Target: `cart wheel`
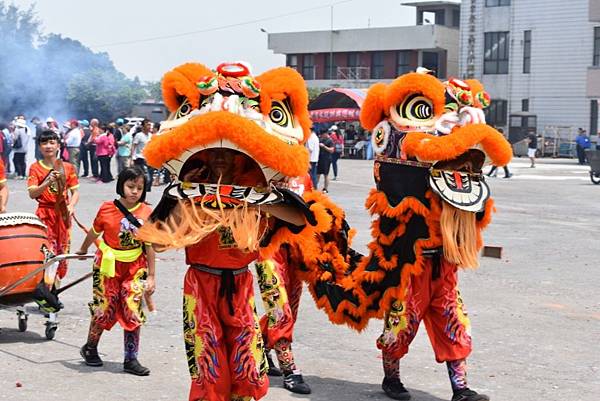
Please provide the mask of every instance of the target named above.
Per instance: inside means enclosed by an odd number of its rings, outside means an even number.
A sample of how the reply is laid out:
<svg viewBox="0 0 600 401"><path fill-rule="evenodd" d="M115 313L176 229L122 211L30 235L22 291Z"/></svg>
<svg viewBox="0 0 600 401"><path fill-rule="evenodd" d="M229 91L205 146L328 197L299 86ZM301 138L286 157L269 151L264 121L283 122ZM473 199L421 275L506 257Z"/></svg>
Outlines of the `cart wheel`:
<svg viewBox="0 0 600 401"><path fill-rule="evenodd" d="M600 184L600 174L592 172L590 172L590 177L592 182L597 185Z"/></svg>
<svg viewBox="0 0 600 401"><path fill-rule="evenodd" d="M27 330L28 322L28 318L26 314L24 313L17 313L18 317L18 329L20 332L24 332Z"/></svg>
<svg viewBox="0 0 600 401"><path fill-rule="evenodd" d="M45 335L48 340L52 340L56 337L55 336L58 326L53 324L47 324L45 331Z"/></svg>

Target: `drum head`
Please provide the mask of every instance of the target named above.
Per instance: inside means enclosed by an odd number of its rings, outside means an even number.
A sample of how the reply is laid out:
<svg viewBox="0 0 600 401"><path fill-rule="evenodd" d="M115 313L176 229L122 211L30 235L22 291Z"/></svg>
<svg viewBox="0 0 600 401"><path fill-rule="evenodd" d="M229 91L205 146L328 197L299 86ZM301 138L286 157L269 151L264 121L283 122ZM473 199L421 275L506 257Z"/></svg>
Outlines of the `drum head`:
<svg viewBox="0 0 600 401"><path fill-rule="evenodd" d="M20 212L14 213L8 213L0 214L0 227L12 226L26 224L39 226L45 228L46 227L42 222L35 214Z"/></svg>

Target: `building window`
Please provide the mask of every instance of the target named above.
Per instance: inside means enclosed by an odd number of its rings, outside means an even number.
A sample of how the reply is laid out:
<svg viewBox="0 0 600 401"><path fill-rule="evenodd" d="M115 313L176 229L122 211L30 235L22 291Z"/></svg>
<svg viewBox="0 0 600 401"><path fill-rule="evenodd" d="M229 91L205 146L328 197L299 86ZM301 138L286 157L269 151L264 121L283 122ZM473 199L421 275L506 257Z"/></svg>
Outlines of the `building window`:
<svg viewBox="0 0 600 401"><path fill-rule="evenodd" d="M287 55L287 58L286 65L289 67L297 70L298 68L298 56L296 55Z"/></svg>
<svg viewBox="0 0 600 401"><path fill-rule="evenodd" d="M384 76L384 52L373 52L371 62L371 79L382 79Z"/></svg>
<svg viewBox="0 0 600 401"><path fill-rule="evenodd" d="M302 76L306 79L310 80L314 80L315 78L315 74L314 55L312 54L305 54L303 58L302 72Z"/></svg>
<svg viewBox="0 0 600 401"><path fill-rule="evenodd" d="M432 71L433 71L433 75L437 77L439 76L439 54L436 52L422 52L422 59L421 66Z"/></svg>
<svg viewBox="0 0 600 401"><path fill-rule="evenodd" d="M485 6L488 7L508 6L510 6L511 2L510 0L486 0L485 2Z"/></svg>
<svg viewBox="0 0 600 401"><path fill-rule="evenodd" d="M347 54L347 66L351 68L355 68L360 66L360 54L356 52L351 52Z"/></svg>
<svg viewBox="0 0 600 401"><path fill-rule="evenodd" d="M459 27L460 25L460 11L458 10L453 10L452 13L452 27Z"/></svg>
<svg viewBox="0 0 600 401"><path fill-rule="evenodd" d="M335 65L335 58L333 54L332 53L329 53L325 54L325 79L336 79L337 77L337 69Z"/></svg>
<svg viewBox="0 0 600 401"><path fill-rule="evenodd" d="M484 40L485 44L484 51L484 74L508 74L509 48L509 32L490 32L485 33Z"/></svg>
<svg viewBox="0 0 600 401"><path fill-rule="evenodd" d="M528 112L529 110L529 99L522 99L521 102L521 110L524 112Z"/></svg>
<svg viewBox="0 0 600 401"><path fill-rule="evenodd" d="M523 54L523 73L530 73L531 61L531 31L529 30L525 30L527 31L524 31Z"/></svg>
<svg viewBox="0 0 600 401"><path fill-rule="evenodd" d="M397 76L399 76L407 73L411 71L410 60L411 51L398 51L397 56L397 65L396 72Z"/></svg>
<svg viewBox="0 0 600 401"><path fill-rule="evenodd" d="M506 126L507 120L507 101L498 99L492 99L490 106L484 110L487 124L495 127L499 127Z"/></svg>
<svg viewBox="0 0 600 401"><path fill-rule="evenodd" d="M594 40L593 61L593 66L600 66L600 27L594 27Z"/></svg>

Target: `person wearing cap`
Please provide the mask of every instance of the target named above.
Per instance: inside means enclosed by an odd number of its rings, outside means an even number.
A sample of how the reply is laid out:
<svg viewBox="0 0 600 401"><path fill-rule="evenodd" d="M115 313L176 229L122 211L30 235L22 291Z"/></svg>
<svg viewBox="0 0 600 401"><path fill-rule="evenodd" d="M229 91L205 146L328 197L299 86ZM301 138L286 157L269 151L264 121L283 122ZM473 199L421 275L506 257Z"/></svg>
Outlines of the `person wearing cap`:
<svg viewBox="0 0 600 401"><path fill-rule="evenodd" d="M124 126L125 122L122 118L118 118L115 122L117 126L115 132L115 140L118 146L116 155L118 172L119 173L126 168L130 166L131 156L132 135Z"/></svg>
<svg viewBox="0 0 600 401"><path fill-rule="evenodd" d="M69 162L74 166L76 174L79 175L80 155L80 149L83 133L81 129L77 120L71 120L69 123L70 130L65 134L65 143L66 147L69 157Z"/></svg>
<svg viewBox="0 0 600 401"><path fill-rule="evenodd" d="M332 125L329 129L330 137L333 142L334 146L334 151L331 155L331 162L333 169L334 176L333 179L334 181L337 180L338 173L338 169L337 162L343 153L344 145L344 137L340 132L337 125Z"/></svg>
<svg viewBox="0 0 600 401"><path fill-rule="evenodd" d="M13 156L13 163L15 167L16 175L16 179L22 180L26 178L26 157L30 136L26 121L23 116L19 116L14 121L15 129L14 133L13 148L14 155Z"/></svg>
<svg viewBox="0 0 600 401"><path fill-rule="evenodd" d="M44 124L40 119L39 117L35 116L29 121L34 125L35 129L34 134L33 140L34 138L34 143L37 139L37 136L45 129ZM35 155L35 159L39 161L42 157L41 153L37 147L37 145L34 149Z"/></svg>

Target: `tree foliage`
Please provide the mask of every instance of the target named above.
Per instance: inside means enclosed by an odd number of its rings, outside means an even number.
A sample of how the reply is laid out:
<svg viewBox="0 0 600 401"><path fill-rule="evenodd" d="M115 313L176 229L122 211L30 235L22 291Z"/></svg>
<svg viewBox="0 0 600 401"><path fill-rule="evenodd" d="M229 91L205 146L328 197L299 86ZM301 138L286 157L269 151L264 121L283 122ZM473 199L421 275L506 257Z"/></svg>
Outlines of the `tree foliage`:
<svg viewBox="0 0 600 401"><path fill-rule="evenodd" d="M107 120L119 116L127 115L133 106L148 95L138 79L131 80L117 70L107 54L94 52L80 42L57 34L42 35L40 25L33 6L27 9L20 9L16 6L0 0L0 94L0 117L10 118L18 114L46 116L51 115L57 118L88 118L95 117Z"/></svg>

